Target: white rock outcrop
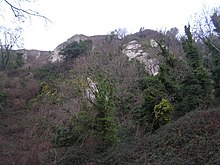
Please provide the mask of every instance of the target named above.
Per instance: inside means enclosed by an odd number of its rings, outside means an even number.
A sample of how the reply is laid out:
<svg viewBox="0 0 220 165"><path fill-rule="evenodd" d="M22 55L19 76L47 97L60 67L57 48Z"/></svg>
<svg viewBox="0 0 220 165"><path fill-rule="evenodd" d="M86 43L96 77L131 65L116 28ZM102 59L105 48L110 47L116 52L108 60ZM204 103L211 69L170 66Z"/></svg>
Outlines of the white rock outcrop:
<svg viewBox="0 0 220 165"><path fill-rule="evenodd" d="M153 48L157 48L158 47L158 43L153 39L151 39L150 42L151 47Z"/></svg>
<svg viewBox="0 0 220 165"><path fill-rule="evenodd" d="M98 93L98 88L97 90L96 82L95 84L89 76L87 79L87 82L88 86L85 90L85 92L87 99L93 103L95 102L95 94Z"/></svg>
<svg viewBox="0 0 220 165"><path fill-rule="evenodd" d="M159 63L158 59L150 57L149 54L142 49L140 44L135 40L133 40L124 45L126 47L123 49L123 53L127 56L128 56L129 60L136 59L145 65L145 69L149 72L148 73L155 76L156 75L159 73ZM153 43L155 44L157 42Z"/></svg>
<svg viewBox="0 0 220 165"><path fill-rule="evenodd" d="M49 59L50 62L53 63L58 62L58 63L63 61L64 58L62 54L61 56L59 53L60 50L56 50L56 48L51 55Z"/></svg>

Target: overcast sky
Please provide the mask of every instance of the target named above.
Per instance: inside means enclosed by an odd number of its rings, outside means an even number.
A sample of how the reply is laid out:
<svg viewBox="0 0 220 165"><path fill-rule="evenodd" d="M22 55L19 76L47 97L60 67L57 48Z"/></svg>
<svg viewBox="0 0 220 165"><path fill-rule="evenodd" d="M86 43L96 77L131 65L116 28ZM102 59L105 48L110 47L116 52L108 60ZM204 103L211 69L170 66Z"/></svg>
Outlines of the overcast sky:
<svg viewBox="0 0 220 165"><path fill-rule="evenodd" d="M64 0L37 0L37 2L33 4L37 9L53 22L47 24L42 20L34 18L31 22L29 21L22 25L24 30L23 34L24 42L24 48L29 49L52 50L59 44L65 41L72 36L76 34L94 35L110 33L112 30L120 28L126 28L129 33L137 32L142 26L146 29L153 29L157 30L164 29L168 30L173 27L177 27L182 32L184 25L188 23L193 15L201 11L204 6L210 8L220 6L220 0L140 0Z"/></svg>

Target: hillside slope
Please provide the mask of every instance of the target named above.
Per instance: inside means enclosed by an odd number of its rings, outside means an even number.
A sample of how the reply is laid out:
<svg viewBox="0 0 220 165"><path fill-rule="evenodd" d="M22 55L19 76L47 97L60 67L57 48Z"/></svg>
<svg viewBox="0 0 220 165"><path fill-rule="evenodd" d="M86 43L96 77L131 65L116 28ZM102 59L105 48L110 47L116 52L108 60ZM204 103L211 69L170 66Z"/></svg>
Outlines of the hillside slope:
<svg viewBox="0 0 220 165"><path fill-rule="evenodd" d="M170 164L219 164L220 150L220 108L214 109L215 91L211 85L210 69L204 67L200 52L203 47L199 47L192 39L184 38L180 40L173 36L152 30L145 30L119 39L116 35L92 36L76 35L56 47L52 52L32 50L20 50L23 55L25 65L0 71L0 164L10 165L15 164L55 164L72 165L141 164L163 165ZM183 40L188 47L184 50L182 44ZM192 55L197 58L188 58ZM198 65L192 67L192 63Z"/></svg>
<svg viewBox="0 0 220 165"><path fill-rule="evenodd" d="M200 111L190 112L185 116L174 122L165 126L157 131L154 135L148 135L140 139L133 139L130 146L126 141L117 147L109 150L107 158L104 163L115 164L138 164L136 165L147 164L163 165L172 164L196 165L200 164L203 165L207 165L211 164L216 165L220 164L220 109L212 109L214 110Z"/></svg>

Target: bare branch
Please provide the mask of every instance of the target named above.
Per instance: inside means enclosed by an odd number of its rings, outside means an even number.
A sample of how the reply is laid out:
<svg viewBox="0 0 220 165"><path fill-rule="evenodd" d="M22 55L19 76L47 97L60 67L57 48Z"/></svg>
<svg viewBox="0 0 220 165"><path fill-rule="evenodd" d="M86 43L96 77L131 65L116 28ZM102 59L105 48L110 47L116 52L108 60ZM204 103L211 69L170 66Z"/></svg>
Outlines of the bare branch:
<svg viewBox="0 0 220 165"><path fill-rule="evenodd" d="M207 37L205 38L207 41L214 49L220 53L220 49L210 40L212 39L210 39Z"/></svg>
<svg viewBox="0 0 220 165"><path fill-rule="evenodd" d="M31 16L43 18L46 22L47 21L51 22L48 18L36 11L34 11L30 9L26 10L20 7L18 7L14 5L7 0L4 0L7 5L9 5L15 17L20 19L25 18L28 16L31 17ZM27 0L25 0L29 2L31 1Z"/></svg>

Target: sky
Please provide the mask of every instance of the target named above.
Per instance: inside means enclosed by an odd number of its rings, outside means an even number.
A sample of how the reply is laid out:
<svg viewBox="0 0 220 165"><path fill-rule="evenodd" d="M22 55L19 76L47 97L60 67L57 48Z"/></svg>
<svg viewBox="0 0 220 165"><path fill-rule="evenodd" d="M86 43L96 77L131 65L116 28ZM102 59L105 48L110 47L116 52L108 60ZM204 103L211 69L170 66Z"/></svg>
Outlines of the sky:
<svg viewBox="0 0 220 165"><path fill-rule="evenodd" d="M54 50L56 46L65 41L69 38L76 34L83 34L88 36L95 35L103 35L108 34L112 31L119 28L126 28L129 34L137 32L142 26L146 29L161 30L168 30L173 27L177 27L181 32L186 24L192 20L195 13L201 12L204 7L209 8L220 6L220 0L150 0L77 0L34 0L37 2L31 3L28 7L38 11L47 17L52 22L46 22L42 19L38 18L32 18L20 24L23 29L23 47L27 49L50 50ZM5 24L5 18L2 24Z"/></svg>

